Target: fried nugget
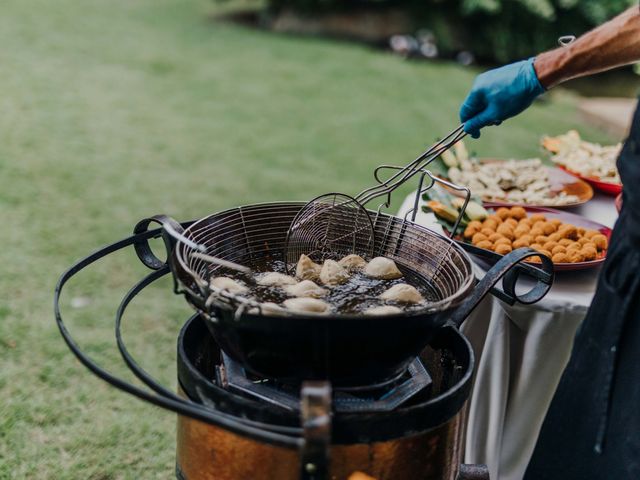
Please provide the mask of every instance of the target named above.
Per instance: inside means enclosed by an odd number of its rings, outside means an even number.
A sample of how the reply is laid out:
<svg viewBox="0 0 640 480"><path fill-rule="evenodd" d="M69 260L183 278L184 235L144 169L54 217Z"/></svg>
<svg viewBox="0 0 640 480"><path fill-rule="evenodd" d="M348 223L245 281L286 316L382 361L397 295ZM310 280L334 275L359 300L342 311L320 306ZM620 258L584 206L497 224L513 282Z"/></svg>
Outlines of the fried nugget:
<svg viewBox="0 0 640 480"><path fill-rule="evenodd" d="M605 235L599 233L591 237L591 241L595 244L598 251L606 250L608 246L608 241Z"/></svg>
<svg viewBox="0 0 640 480"><path fill-rule="evenodd" d="M517 227L518 223L518 222L516 219L512 218L508 218L502 222L504 223L502 224L507 224L511 226L511 227L515 229Z"/></svg>
<svg viewBox="0 0 640 480"><path fill-rule="evenodd" d="M529 217L532 222L534 223L540 221L546 221L546 218L544 214L538 213L534 213L536 214L533 214Z"/></svg>
<svg viewBox="0 0 640 480"><path fill-rule="evenodd" d="M593 230L587 229L583 235L583 236L587 238L591 238L595 235L600 234L600 232L596 230Z"/></svg>
<svg viewBox="0 0 640 480"><path fill-rule="evenodd" d="M514 230L514 234L516 238L518 238L524 235L529 233L530 229L531 228L527 225L521 225L519 224Z"/></svg>
<svg viewBox="0 0 640 480"><path fill-rule="evenodd" d="M550 252L550 254L553 250L558 244L557 242L549 241L544 244L543 245L543 249Z"/></svg>
<svg viewBox="0 0 640 480"><path fill-rule="evenodd" d="M491 228L484 226L480 231L483 235L487 236L487 238L497 232L495 228Z"/></svg>
<svg viewBox="0 0 640 480"><path fill-rule="evenodd" d="M503 220L505 220L510 217L510 212L509 208L503 207L501 207L496 210L496 215L500 217Z"/></svg>
<svg viewBox="0 0 640 480"><path fill-rule="evenodd" d="M545 235L550 235L557 231L557 226L549 222L545 222L543 225L543 231Z"/></svg>
<svg viewBox="0 0 640 480"><path fill-rule="evenodd" d="M559 244L564 246L567 247L573 243L574 243L572 240L564 238L560 238L558 241Z"/></svg>
<svg viewBox="0 0 640 480"><path fill-rule="evenodd" d="M464 231L463 236L465 239L471 239L478 231L477 229L469 225L466 228Z"/></svg>
<svg viewBox="0 0 640 480"><path fill-rule="evenodd" d="M509 226L505 221L503 224L498 227L496 231L504 236L510 240L513 240L515 237L513 228Z"/></svg>
<svg viewBox="0 0 640 480"><path fill-rule="evenodd" d="M476 247L489 250L492 250L493 246L492 242L491 242L487 240L482 240L475 244Z"/></svg>
<svg viewBox="0 0 640 480"><path fill-rule="evenodd" d="M553 254L552 259L553 263L569 263L569 258L566 253L562 252L560 252Z"/></svg>
<svg viewBox="0 0 640 480"><path fill-rule="evenodd" d="M485 219L483 223L482 222L483 229L486 229L487 228L492 230L495 231L498 225L498 224L495 220L486 218L488 219Z"/></svg>
<svg viewBox="0 0 640 480"><path fill-rule="evenodd" d="M519 219L526 218L527 214L524 208L515 206L510 209L510 215L512 218Z"/></svg>
<svg viewBox="0 0 640 480"><path fill-rule="evenodd" d="M523 237L513 241L512 246L515 249L519 248L528 247L531 243L528 241Z"/></svg>
<svg viewBox="0 0 640 480"><path fill-rule="evenodd" d="M556 232L549 235L549 240L557 242L559 242L562 238L561 234L557 232Z"/></svg>
<svg viewBox="0 0 640 480"><path fill-rule="evenodd" d="M508 241L504 236L496 232L495 232L488 236L488 240L494 243L499 240L503 238Z"/></svg>
<svg viewBox="0 0 640 480"><path fill-rule="evenodd" d="M562 245L558 244L551 250L551 253L554 255L558 253L565 253L566 251L566 247Z"/></svg>
<svg viewBox="0 0 640 480"><path fill-rule="evenodd" d="M488 220L492 220L495 221L499 226L503 221L503 219L499 216L496 214L492 214L487 217Z"/></svg>
<svg viewBox="0 0 640 480"><path fill-rule="evenodd" d="M591 261L596 259L597 257L597 252L595 249L589 248L583 248L579 251L582 256L583 256L585 261Z"/></svg>
<svg viewBox="0 0 640 480"><path fill-rule="evenodd" d="M495 245L495 252L502 255L506 255L512 251L512 247L510 245L504 244L497 244L499 245Z"/></svg>
<svg viewBox="0 0 640 480"><path fill-rule="evenodd" d="M469 221L468 227L472 227L479 231L483 228L482 224L483 223L477 220L475 220L470 222Z"/></svg>
<svg viewBox="0 0 640 480"><path fill-rule="evenodd" d="M478 232L479 233L475 233L472 238L472 243L476 246L479 242L484 241L488 239L488 237L482 233Z"/></svg>
<svg viewBox="0 0 640 480"><path fill-rule="evenodd" d="M578 234L577 229L574 225L568 224L563 224L558 230L562 238L566 238L572 240L577 240L578 238Z"/></svg>

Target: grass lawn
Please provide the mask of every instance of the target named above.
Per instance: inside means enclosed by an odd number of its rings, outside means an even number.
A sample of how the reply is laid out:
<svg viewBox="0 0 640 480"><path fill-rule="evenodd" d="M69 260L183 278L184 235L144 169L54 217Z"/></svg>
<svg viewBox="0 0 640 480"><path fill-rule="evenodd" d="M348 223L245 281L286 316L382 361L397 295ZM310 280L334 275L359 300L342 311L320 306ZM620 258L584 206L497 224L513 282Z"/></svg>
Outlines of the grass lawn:
<svg viewBox="0 0 640 480"><path fill-rule="evenodd" d="M328 190L355 193L371 183L373 166L383 163L404 163L457 123L457 110L475 73L452 64L410 63L363 47L316 39L291 38L214 23L210 17L217 7L209 0L57 0L2 0L0 7L0 320L0 478L59 479L171 478L174 464L175 416L121 394L90 375L69 353L54 324L51 295L58 276L70 263L101 245L126 236L139 219L162 211L185 221L234 205L281 199L306 199ZM120 297L145 271L130 250L103 263L71 285L63 310L85 349L118 374L125 372L113 340L113 314ZM172 293L167 279L132 305L126 332L137 358L168 385L175 385L175 337L190 310ZM519 118L487 131L471 148L484 155L518 157L538 154L537 140L544 133L560 133L579 125L572 97L560 93ZM584 137L603 141L603 135L583 127ZM83 299L89 305L73 309L71 299Z"/></svg>

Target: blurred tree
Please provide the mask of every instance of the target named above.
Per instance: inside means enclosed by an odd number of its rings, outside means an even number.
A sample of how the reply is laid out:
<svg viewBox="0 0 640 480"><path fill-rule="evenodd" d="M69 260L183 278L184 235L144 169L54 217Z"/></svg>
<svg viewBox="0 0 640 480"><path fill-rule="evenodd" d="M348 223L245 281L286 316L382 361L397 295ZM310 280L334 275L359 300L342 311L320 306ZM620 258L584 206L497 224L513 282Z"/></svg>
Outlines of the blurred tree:
<svg viewBox="0 0 640 480"><path fill-rule="evenodd" d="M310 14L367 8L403 8L409 10L417 28L427 27L434 32L441 51L451 53L462 50L469 50L482 60L504 62L533 55L537 52L557 46L557 38L562 35L578 35L607 20L632 5L637 4L636 0L395 0L268 0L270 7L276 10L287 8Z"/></svg>

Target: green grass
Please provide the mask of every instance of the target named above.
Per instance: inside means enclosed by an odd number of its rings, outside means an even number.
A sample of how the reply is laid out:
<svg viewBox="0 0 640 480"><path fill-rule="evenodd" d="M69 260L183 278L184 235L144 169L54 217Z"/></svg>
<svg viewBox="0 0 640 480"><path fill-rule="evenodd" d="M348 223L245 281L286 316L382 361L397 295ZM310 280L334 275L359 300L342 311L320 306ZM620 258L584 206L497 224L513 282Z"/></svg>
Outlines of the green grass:
<svg viewBox="0 0 640 480"><path fill-rule="evenodd" d="M70 263L101 245L126 236L139 219L162 211L185 221L234 205L281 199L306 199L328 190L355 193L372 182L372 167L382 163L405 163L426 145L456 125L457 110L475 73L450 64L411 63L363 47L316 39L289 38L211 22L215 5L208 0L57 0L2 0L0 8L0 266L0 478L59 479L170 478L173 470L175 417L120 393L90 375L68 352L53 322L52 295L57 277ZM119 298L145 271L129 250L102 263L70 285L63 310L83 347L116 373L125 374L113 341L113 314ZM190 311L172 292L167 279L132 305L126 332L138 359L168 385L175 385L175 336ZM487 131L471 148L484 156L536 156L541 133L560 133L579 124L572 97L559 93L547 104L534 106L527 114ZM70 308L70 298L87 296L89 307ZM602 134L583 128L586 138L603 139Z"/></svg>

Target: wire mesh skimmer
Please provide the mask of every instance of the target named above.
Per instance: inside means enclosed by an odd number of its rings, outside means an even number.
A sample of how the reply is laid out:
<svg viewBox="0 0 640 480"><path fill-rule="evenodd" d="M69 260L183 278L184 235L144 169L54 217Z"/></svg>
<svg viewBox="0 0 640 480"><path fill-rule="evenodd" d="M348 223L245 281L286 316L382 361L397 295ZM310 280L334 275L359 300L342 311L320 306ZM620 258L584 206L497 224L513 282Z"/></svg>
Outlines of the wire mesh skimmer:
<svg viewBox="0 0 640 480"><path fill-rule="evenodd" d="M374 224L364 206L373 199L390 194L401 185L423 169L432 161L463 138L466 134L461 125L433 145L414 160L385 181L364 190L354 197L341 193L330 193L319 196L307 203L294 218L287 233L284 254L288 268L304 254L317 261L321 261L337 254L356 253L369 258L373 255L375 239Z"/></svg>

